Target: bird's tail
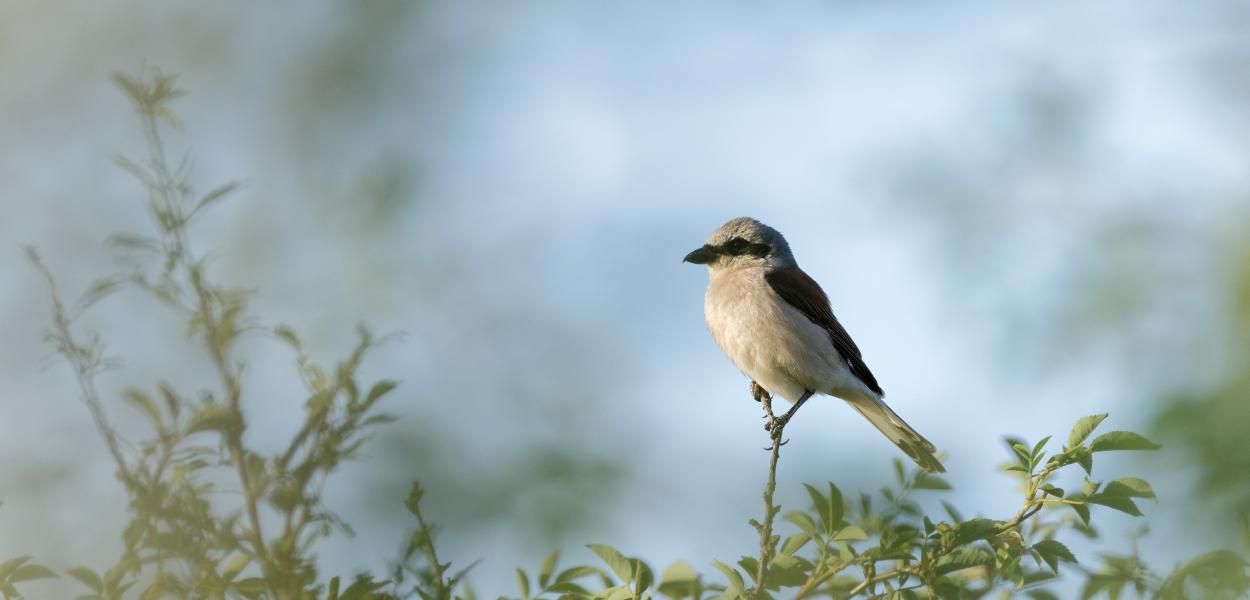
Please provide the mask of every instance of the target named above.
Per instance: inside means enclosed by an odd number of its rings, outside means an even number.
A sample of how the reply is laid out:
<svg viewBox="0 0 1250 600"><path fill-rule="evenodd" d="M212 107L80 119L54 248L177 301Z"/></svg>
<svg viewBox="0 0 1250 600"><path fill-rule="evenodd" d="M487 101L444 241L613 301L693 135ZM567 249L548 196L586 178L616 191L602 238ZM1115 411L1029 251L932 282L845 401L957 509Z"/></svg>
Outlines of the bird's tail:
<svg viewBox="0 0 1250 600"><path fill-rule="evenodd" d="M945 472L944 467L935 455L936 451L934 445L914 430L880 399L872 395L866 394L847 402L853 407L894 443L918 465L931 472Z"/></svg>

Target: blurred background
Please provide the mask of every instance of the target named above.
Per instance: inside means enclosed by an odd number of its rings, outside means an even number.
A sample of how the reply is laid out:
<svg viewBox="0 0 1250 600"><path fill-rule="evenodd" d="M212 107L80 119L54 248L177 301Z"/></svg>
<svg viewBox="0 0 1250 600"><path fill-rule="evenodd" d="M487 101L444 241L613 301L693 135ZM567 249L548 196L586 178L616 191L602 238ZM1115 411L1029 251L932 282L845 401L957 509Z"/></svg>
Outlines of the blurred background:
<svg viewBox="0 0 1250 600"><path fill-rule="evenodd" d="M783 9L747 4L397 2L31 3L4 0L0 32L0 351L0 557L31 553L50 566L107 566L118 551L125 497L68 370L41 340L50 309L41 280L21 256L20 243L36 243L70 294L116 267L101 244L110 233L146 231L143 189L112 162L116 154L142 155L142 131L109 74L159 66L192 93L174 103L183 122L170 147L191 153L200 190L239 178L245 190L207 215L192 235L220 280L257 289L253 309L261 319L292 324L327 363L347 351L357 321L406 334L374 354L366 374L403 381L385 408L402 416L327 488L326 502L356 529L326 543L320 559L333 574L379 568L398 551L408 519L401 503L410 478L427 486L426 515L441 524L440 553L461 567L481 558L472 580L487 595L511 590L514 565L534 568L551 547L585 560L584 543L610 542L659 566L683 557L701 569L752 551L768 442L745 380L717 350L701 321L706 272L679 260L729 217L751 215L785 232L803 268L822 283L897 410L945 452L957 506L1004 518L1019 506L1013 479L993 471L1006 457L1002 435L1063 438L1077 417L1110 410L1105 429L1143 430L1165 447L1142 457L1099 455L1104 476L1140 475L1156 484L1160 502L1144 507L1155 531L1135 542L1160 571L1198 550L1235 546L1232 518L1250 504L1250 10L1244 3L1059 2L1038 6L967 3L901 7L849 2L795 3ZM789 429L777 497L784 506L807 502L800 483L834 480L845 492L888 484L894 448L842 402L809 403ZM206 359L184 338L179 321L143 295L125 292L102 303L89 319L124 366L100 379L107 397L161 378L209 384ZM276 447L295 429L304 400L288 353L262 339L248 346L250 441ZM1104 509L1104 548L1127 549L1136 521ZM111 415L132 438L146 433L140 415L114 401Z"/></svg>

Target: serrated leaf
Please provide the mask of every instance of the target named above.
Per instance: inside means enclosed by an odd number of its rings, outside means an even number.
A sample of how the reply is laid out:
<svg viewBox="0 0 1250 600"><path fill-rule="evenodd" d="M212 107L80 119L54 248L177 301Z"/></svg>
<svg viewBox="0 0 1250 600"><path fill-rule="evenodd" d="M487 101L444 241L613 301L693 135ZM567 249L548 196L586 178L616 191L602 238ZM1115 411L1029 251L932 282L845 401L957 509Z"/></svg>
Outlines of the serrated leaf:
<svg viewBox="0 0 1250 600"><path fill-rule="evenodd" d="M622 582L631 582L634 578L634 572L632 563L612 546L603 544L590 544L586 546L593 552L620 578Z"/></svg>
<svg viewBox="0 0 1250 600"><path fill-rule="evenodd" d="M1111 496L1122 496L1134 498L1141 498L1154 500L1156 497L1150 484L1143 479L1132 477L1126 477L1114 480L1106 484L1103 488L1101 494Z"/></svg>
<svg viewBox="0 0 1250 600"><path fill-rule="evenodd" d="M1067 503L1078 515L1083 523L1088 527L1090 522L1090 511L1087 505L1083 503L1083 498L1081 503Z"/></svg>
<svg viewBox="0 0 1250 600"><path fill-rule="evenodd" d="M977 546L960 546L941 558L935 570L938 575L943 575L969 568L994 564L994 554L988 550Z"/></svg>
<svg viewBox="0 0 1250 600"><path fill-rule="evenodd" d="M1086 449L1084 449L1077 453L1077 461L1087 474L1092 474L1092 452Z"/></svg>
<svg viewBox="0 0 1250 600"><path fill-rule="evenodd" d="M1047 435L1035 444L1031 450L1030 455L1034 463L1038 462L1038 457L1045 446L1052 436Z"/></svg>
<svg viewBox="0 0 1250 600"><path fill-rule="evenodd" d="M1162 447L1137 433L1126 431L1113 431L1099 436L1093 440L1089 446L1091 452L1127 450L1154 450Z"/></svg>
<svg viewBox="0 0 1250 600"><path fill-rule="evenodd" d="M1065 545L1054 539L1046 539L1038 542L1032 546L1032 550L1038 553L1056 575L1058 572L1058 561L1062 560L1066 562L1076 563L1077 559Z"/></svg>
<svg viewBox="0 0 1250 600"><path fill-rule="evenodd" d="M1073 448L1079 446L1095 429L1103 420L1107 418L1108 412L1084 417L1077 420L1072 429L1067 442L1066 448Z"/></svg>
<svg viewBox="0 0 1250 600"><path fill-rule="evenodd" d="M559 554L559 550L553 550L544 560L540 567L538 575L538 583L540 588L546 588L550 581L558 562Z"/></svg>
<svg viewBox="0 0 1250 600"><path fill-rule="evenodd" d="M1130 497L1122 496L1106 495L1101 493L1092 495L1086 498L1086 502L1104 506L1135 516L1142 516L1142 513Z"/></svg>
<svg viewBox="0 0 1250 600"><path fill-rule="evenodd" d="M998 528L998 522L991 519L979 518L975 518L958 524L955 529L955 543L959 545L984 538Z"/></svg>

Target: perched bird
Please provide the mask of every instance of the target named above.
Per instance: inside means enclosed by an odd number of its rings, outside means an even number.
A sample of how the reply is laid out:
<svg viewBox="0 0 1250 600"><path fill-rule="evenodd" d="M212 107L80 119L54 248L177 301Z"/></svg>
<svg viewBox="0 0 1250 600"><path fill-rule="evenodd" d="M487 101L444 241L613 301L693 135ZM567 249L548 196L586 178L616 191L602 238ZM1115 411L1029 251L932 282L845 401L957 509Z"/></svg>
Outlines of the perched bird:
<svg viewBox="0 0 1250 600"><path fill-rule="evenodd" d="M820 286L799 267L782 233L753 219L744 217L730 220L712 234L704 245L688 254L683 261L708 266L709 284L705 298L705 320L714 340L735 365L752 380L752 391L758 386L793 403L789 411L768 427L782 427L811 396L818 393L835 396L845 400L919 465L929 471L944 472L933 445L913 429L883 402L884 392L862 358L861 352L832 312L828 298Z"/></svg>

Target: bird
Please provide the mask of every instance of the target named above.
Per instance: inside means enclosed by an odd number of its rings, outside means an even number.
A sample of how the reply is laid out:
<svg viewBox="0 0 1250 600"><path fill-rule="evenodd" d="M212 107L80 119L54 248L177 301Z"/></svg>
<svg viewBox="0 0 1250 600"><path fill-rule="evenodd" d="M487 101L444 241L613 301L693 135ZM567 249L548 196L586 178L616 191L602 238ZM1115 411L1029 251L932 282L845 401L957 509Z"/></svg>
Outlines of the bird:
<svg viewBox="0 0 1250 600"><path fill-rule="evenodd" d="M751 379L751 388L757 399L760 388L793 404L787 412L765 426L778 432L807 400L817 393L844 399L918 465L931 472L945 472L932 443L919 434L884 402L884 391L865 362L860 349L834 315L828 297L818 283L799 267L788 243L779 231L747 216L729 220L708 237L705 244L684 256L683 262L707 266L710 280L705 296L704 311L706 324L715 342L741 372Z"/></svg>

